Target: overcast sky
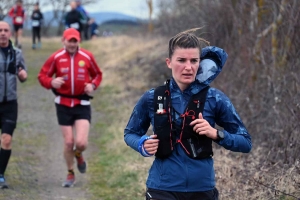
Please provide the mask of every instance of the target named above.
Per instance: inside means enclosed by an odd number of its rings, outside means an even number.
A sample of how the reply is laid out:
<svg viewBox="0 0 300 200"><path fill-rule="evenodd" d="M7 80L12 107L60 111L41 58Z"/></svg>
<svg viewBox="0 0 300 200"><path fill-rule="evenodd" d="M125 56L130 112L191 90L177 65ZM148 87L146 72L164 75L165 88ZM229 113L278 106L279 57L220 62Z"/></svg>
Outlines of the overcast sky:
<svg viewBox="0 0 300 200"><path fill-rule="evenodd" d="M148 18L148 8L146 2L146 0L99 0L98 3L85 6L85 9L89 12L107 12L105 11L119 12L125 14L126 14L140 18ZM159 0L153 0L154 8L154 16L157 11L156 6Z"/></svg>

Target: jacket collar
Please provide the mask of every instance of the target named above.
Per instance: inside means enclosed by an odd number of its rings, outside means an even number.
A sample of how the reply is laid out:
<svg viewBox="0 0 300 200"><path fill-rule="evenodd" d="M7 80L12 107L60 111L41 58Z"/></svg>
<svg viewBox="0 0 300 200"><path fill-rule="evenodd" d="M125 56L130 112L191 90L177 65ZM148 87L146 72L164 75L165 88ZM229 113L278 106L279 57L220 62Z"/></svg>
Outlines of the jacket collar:
<svg viewBox="0 0 300 200"><path fill-rule="evenodd" d="M178 85L174 79L173 76L170 81L170 88L171 94L175 92L176 93L180 93L185 94L191 96L198 93L205 87L206 87L206 85L198 82L197 80L196 82L196 80L189 85L184 91L181 91Z"/></svg>

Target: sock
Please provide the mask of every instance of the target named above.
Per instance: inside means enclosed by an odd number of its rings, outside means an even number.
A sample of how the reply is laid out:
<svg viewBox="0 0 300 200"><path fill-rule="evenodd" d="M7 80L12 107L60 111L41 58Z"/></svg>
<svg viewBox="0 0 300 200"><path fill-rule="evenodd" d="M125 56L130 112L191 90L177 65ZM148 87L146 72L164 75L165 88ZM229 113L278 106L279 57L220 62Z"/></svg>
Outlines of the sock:
<svg viewBox="0 0 300 200"><path fill-rule="evenodd" d="M74 176L74 171L75 170L71 169L69 171L68 169L68 174L73 174Z"/></svg>
<svg viewBox="0 0 300 200"><path fill-rule="evenodd" d="M81 156L81 152L77 150L75 150L75 157L79 158Z"/></svg>
<svg viewBox="0 0 300 200"><path fill-rule="evenodd" d="M8 164L9 159L11 154L11 150L6 150L1 148L0 153L0 174L3 174L4 176L4 173Z"/></svg>

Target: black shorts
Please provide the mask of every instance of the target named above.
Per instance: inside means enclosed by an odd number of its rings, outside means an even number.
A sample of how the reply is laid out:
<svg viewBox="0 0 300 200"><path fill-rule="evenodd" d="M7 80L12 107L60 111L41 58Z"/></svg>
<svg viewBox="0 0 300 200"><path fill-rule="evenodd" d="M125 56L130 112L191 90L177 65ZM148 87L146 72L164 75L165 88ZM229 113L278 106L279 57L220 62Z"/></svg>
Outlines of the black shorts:
<svg viewBox="0 0 300 200"><path fill-rule="evenodd" d="M72 126L76 120L83 119L85 119L91 122L91 109L90 105L77 105L73 107L68 107L63 105L57 104L55 104L56 106L57 117L59 125L68 126Z"/></svg>
<svg viewBox="0 0 300 200"><path fill-rule="evenodd" d="M12 136L13 134L13 132L16 127L18 111L18 105L16 100L12 100L14 101L9 101L4 103L0 103L0 125L1 133L6 133Z"/></svg>
<svg viewBox="0 0 300 200"><path fill-rule="evenodd" d="M17 24L19 25L15 24L12 26L14 26L14 30L16 33L19 29L23 29L23 24Z"/></svg>
<svg viewBox="0 0 300 200"><path fill-rule="evenodd" d="M167 200L165 199L172 200L193 200L197 199L202 200L218 200L218 198L219 194L217 189L215 188L212 190L201 192L172 192L159 190L153 189L148 188L145 195L147 200L155 199L156 200Z"/></svg>

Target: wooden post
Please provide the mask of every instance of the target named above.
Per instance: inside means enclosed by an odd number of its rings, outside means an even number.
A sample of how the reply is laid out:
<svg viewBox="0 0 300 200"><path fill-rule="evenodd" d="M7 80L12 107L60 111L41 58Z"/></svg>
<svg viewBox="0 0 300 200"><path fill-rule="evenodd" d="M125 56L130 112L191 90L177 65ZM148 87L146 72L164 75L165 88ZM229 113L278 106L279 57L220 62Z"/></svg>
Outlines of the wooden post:
<svg viewBox="0 0 300 200"><path fill-rule="evenodd" d="M150 34L153 30L152 14L153 12L153 4L152 0L146 0L148 6L149 12L149 19L148 28L148 32L150 32Z"/></svg>

